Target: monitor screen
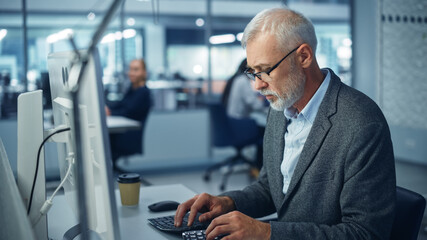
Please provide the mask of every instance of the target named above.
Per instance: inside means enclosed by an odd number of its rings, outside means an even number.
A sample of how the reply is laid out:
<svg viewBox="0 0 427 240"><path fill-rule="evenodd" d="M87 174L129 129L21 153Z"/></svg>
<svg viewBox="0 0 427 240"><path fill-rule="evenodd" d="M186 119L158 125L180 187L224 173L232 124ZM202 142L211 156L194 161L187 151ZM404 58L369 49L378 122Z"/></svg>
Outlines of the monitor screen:
<svg viewBox="0 0 427 240"><path fill-rule="evenodd" d="M109 143L104 106L104 98L100 62L98 52L94 51L89 61L78 87L79 120L81 131L82 160L78 162L82 164L85 179L87 215L89 229L100 235L102 239L119 239L118 221L110 154ZM64 188L66 198L77 217L79 212L77 194L75 155L76 144L73 132L74 125L73 118L73 104L69 89L76 84L78 75L75 71L76 64L72 67L75 56L74 52L51 53L48 57L48 65L54 122L55 128L70 127L72 132L61 139L56 139L61 180L65 177L68 167L72 168Z"/></svg>

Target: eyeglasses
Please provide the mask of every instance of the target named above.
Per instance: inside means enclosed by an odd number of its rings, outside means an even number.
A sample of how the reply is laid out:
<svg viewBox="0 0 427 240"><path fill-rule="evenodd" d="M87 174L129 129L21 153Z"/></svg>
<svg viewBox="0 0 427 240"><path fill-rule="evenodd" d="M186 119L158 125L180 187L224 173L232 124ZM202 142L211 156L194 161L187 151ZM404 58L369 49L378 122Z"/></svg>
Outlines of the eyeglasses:
<svg viewBox="0 0 427 240"><path fill-rule="evenodd" d="M255 70L249 68L244 71L244 72L248 77L250 79L254 81L258 78L263 81L267 82L271 80L270 73L279 66L282 61L284 60L291 54L298 49L301 45L295 48L286 55L276 64L267 71L258 72L254 73L253 71Z"/></svg>

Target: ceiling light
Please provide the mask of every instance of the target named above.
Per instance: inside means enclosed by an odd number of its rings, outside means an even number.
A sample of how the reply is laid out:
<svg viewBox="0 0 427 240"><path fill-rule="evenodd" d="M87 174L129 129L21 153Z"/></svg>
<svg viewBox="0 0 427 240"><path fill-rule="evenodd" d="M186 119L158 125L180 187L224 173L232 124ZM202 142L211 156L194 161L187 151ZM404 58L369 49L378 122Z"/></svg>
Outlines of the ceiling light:
<svg viewBox="0 0 427 240"><path fill-rule="evenodd" d="M209 40L211 44L218 44L231 43L235 41L236 40L236 36L235 38L234 34L225 34L221 35L215 35L210 37Z"/></svg>
<svg viewBox="0 0 427 240"><path fill-rule="evenodd" d="M199 27L200 27L204 26L205 22L204 19L200 18L198 18L197 20L196 18L195 24Z"/></svg>
<svg viewBox="0 0 427 240"><path fill-rule="evenodd" d="M197 64L198 65L194 65L193 68L193 72L196 74L200 74L204 71L203 70L202 66Z"/></svg>
<svg viewBox="0 0 427 240"><path fill-rule="evenodd" d="M114 33L110 33L106 35L102 38L101 43L105 44L104 43L114 42L115 40L115 35Z"/></svg>
<svg viewBox="0 0 427 240"><path fill-rule="evenodd" d="M352 55L352 51L350 47L339 47L337 50L337 54L338 58L345 59L351 59Z"/></svg>
<svg viewBox="0 0 427 240"><path fill-rule="evenodd" d="M241 33L236 34L236 40L241 41L243 36L243 32L239 32Z"/></svg>
<svg viewBox="0 0 427 240"><path fill-rule="evenodd" d="M122 32L118 31L116 32L115 32L114 36L115 34L115 40L121 40L122 38Z"/></svg>
<svg viewBox="0 0 427 240"><path fill-rule="evenodd" d="M127 29L123 31L123 37L126 39L131 38L135 36L136 36L136 31L133 29Z"/></svg>
<svg viewBox="0 0 427 240"><path fill-rule="evenodd" d="M350 38L346 38L342 40L342 44L347 47L350 47L352 44L352 40Z"/></svg>
<svg viewBox="0 0 427 240"><path fill-rule="evenodd" d="M7 34L7 30L5 29L1 29L0 32L0 42Z"/></svg>
<svg viewBox="0 0 427 240"><path fill-rule="evenodd" d="M135 24L135 19L133 18L128 18L127 21L127 25L132 26L136 25Z"/></svg>
<svg viewBox="0 0 427 240"><path fill-rule="evenodd" d="M87 19L90 21L92 21L96 18L96 14L92 12L91 12L87 15Z"/></svg>
<svg viewBox="0 0 427 240"><path fill-rule="evenodd" d="M73 30L71 29L65 29L61 31L50 35L46 38L46 41L49 43L54 43L60 40L67 39L69 39L73 34Z"/></svg>

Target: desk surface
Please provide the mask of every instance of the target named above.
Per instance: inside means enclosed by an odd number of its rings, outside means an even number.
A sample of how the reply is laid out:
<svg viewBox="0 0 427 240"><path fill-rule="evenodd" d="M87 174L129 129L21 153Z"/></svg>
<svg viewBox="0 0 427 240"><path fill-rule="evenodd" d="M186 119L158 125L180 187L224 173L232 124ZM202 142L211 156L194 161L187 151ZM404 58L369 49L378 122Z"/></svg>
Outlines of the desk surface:
<svg viewBox="0 0 427 240"><path fill-rule="evenodd" d="M125 117L119 116L109 116L106 118L107 126L109 133L119 133L131 130L136 130L140 129L141 126L139 122Z"/></svg>
<svg viewBox="0 0 427 240"><path fill-rule="evenodd" d="M107 116L106 118L106 122L109 134L110 133L120 133L125 132L131 130L136 130L140 129L141 125L138 121L121 116ZM44 129L51 129L55 126L49 121L44 121Z"/></svg>
<svg viewBox="0 0 427 240"><path fill-rule="evenodd" d="M169 211L157 213L150 212L147 206L155 202L166 200L174 200L180 202L185 201L194 196L196 193L188 188L181 184L176 184L172 185L155 186L145 187L141 187L139 206L133 207L125 207L121 205L119 190L115 191L116 195L117 209L119 218L120 232L122 240L131 239L154 239L158 240L169 239L182 239L180 235L172 234L159 231L151 226L146 219L150 218L171 215L175 214L175 211ZM58 195L54 200L54 204L48 215L48 229L49 237L53 239L61 239L65 231L76 224L76 218L67 204L64 195Z"/></svg>

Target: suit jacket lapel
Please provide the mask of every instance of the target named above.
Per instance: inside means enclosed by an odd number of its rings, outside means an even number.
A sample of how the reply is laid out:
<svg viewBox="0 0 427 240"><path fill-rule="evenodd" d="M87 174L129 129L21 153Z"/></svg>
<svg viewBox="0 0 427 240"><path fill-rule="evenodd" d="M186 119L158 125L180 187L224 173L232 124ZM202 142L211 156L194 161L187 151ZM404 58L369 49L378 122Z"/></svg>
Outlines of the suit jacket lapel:
<svg viewBox="0 0 427 240"><path fill-rule="evenodd" d="M332 125L330 121L329 122L329 117L336 112L336 103L339 90L341 82L337 76L333 73L331 69L327 69L331 72L331 80L328 89L320 106L316 117L311 130L308 136L299 159L295 169L286 195L282 203L281 207L282 209L285 203L292 195L302 177L309 166L315 157L317 153L322 145L323 141ZM283 188L283 182L282 184L282 190Z"/></svg>
<svg viewBox="0 0 427 240"><path fill-rule="evenodd" d="M276 166L273 168L272 177L273 178L269 178L277 182L271 183L279 187L280 191L272 194L276 194L277 203L283 202L285 196L282 191L283 187L283 176L281 172L281 165L283 158L284 140L284 136L286 129L287 124L287 120L284 115L283 111L275 111L275 120L273 121L275 124L274 129L276 130L274 133L274 146L272 149L272 160L274 161L273 166Z"/></svg>

